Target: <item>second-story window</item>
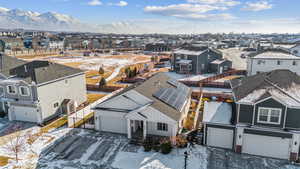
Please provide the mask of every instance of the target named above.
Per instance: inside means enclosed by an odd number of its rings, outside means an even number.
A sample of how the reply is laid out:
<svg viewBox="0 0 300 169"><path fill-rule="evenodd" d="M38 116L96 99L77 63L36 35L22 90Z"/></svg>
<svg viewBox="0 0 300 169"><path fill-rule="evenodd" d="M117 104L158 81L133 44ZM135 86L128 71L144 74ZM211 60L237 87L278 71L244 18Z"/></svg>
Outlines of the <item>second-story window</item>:
<svg viewBox="0 0 300 169"><path fill-rule="evenodd" d="M25 86L21 86L19 89L20 91L20 95L25 96L29 96L30 95L29 88Z"/></svg>
<svg viewBox="0 0 300 169"><path fill-rule="evenodd" d="M157 123L157 130L162 131L168 131L168 124L164 123Z"/></svg>
<svg viewBox="0 0 300 169"><path fill-rule="evenodd" d="M16 94L16 87L12 85L8 85L7 88L7 92L10 94Z"/></svg>
<svg viewBox="0 0 300 169"><path fill-rule="evenodd" d="M296 66L297 64L297 62L295 61L293 61L293 66Z"/></svg>
<svg viewBox="0 0 300 169"><path fill-rule="evenodd" d="M260 107L258 110L258 122L261 123L278 124L280 124L281 114L281 109L275 108L264 108Z"/></svg>

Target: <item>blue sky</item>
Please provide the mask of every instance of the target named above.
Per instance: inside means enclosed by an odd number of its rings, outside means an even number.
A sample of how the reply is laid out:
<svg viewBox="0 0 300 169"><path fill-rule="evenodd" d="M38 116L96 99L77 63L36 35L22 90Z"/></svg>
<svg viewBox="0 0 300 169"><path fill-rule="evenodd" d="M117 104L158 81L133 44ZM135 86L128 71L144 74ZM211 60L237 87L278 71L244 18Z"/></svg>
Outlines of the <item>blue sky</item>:
<svg viewBox="0 0 300 169"><path fill-rule="evenodd" d="M300 0L120 0L31 0L0 0L0 6L11 9L17 8L41 13L51 11L70 15L86 23L95 24L107 24L119 22L125 22L134 23L141 26L148 27L153 27L153 30L159 32L159 29L154 27L160 27L166 31L172 27L172 31L180 33L181 30L184 33L219 32L296 32L300 32Z"/></svg>

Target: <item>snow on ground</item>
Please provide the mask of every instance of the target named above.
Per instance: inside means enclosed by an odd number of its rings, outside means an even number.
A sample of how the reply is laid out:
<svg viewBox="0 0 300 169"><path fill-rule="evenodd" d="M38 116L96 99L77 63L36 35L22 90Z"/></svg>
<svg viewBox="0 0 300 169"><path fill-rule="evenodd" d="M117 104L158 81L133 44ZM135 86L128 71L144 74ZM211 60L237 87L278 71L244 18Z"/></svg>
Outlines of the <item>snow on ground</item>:
<svg viewBox="0 0 300 169"><path fill-rule="evenodd" d="M112 167L123 169L180 169L184 168L184 152L188 149L174 149L170 154L166 155L156 152L144 152L142 148L136 153L130 152L119 152L116 157L114 162L112 163ZM207 169L207 151L205 147L200 146L196 146L189 152L188 165L188 169Z"/></svg>
<svg viewBox="0 0 300 169"><path fill-rule="evenodd" d="M38 161L40 153L43 152L46 147L52 144L58 139L62 137L71 130L66 128L56 129L47 133L44 133L37 137L35 141L30 145L28 142L29 134L27 133L32 133L29 135L34 135L40 131L41 127L35 126L21 130L21 136L23 136L24 147L23 151L19 153L19 159L18 163L15 161L13 153L8 151L6 147L10 143L8 142L0 146L0 156L10 157L12 158L5 167L4 165L3 168L8 169L12 169L16 167L27 168L35 168L36 165ZM7 139L7 137L3 136L6 138L0 138L3 139ZM19 121L17 125L21 124ZM24 125L28 125L25 122ZM15 122L11 122L9 123L13 123Z"/></svg>

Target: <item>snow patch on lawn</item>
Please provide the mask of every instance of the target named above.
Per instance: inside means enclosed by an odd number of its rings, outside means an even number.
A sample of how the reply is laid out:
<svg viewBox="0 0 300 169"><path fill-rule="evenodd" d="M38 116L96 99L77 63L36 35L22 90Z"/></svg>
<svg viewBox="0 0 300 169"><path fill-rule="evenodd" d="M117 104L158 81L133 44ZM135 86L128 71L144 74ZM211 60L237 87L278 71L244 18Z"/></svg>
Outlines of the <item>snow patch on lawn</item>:
<svg viewBox="0 0 300 169"><path fill-rule="evenodd" d="M188 164L188 168L195 169L207 169L207 159L208 157L206 148L202 146L196 146L190 150L186 149L174 149L170 154L166 155L156 152L145 152L141 148L137 153L129 152L119 152L116 157L114 163L113 161L112 167L123 169L182 169L184 166L184 152L187 151L189 152Z"/></svg>

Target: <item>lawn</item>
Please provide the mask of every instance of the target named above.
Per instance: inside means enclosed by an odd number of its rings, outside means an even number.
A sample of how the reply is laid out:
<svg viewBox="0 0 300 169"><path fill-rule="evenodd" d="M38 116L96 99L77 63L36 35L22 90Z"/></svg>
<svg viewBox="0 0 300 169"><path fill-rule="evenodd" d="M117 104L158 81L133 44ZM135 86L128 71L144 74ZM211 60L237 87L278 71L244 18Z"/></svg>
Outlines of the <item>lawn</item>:
<svg viewBox="0 0 300 169"><path fill-rule="evenodd" d="M12 158L4 156L0 156L0 166L6 166L8 164L8 160L11 159L12 159Z"/></svg>
<svg viewBox="0 0 300 169"><path fill-rule="evenodd" d="M87 94L87 96L89 105L90 104L100 99L106 95L104 94L98 94L91 93Z"/></svg>

